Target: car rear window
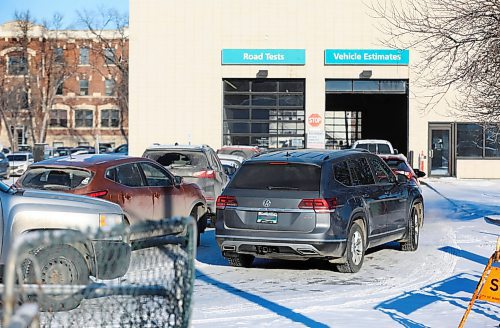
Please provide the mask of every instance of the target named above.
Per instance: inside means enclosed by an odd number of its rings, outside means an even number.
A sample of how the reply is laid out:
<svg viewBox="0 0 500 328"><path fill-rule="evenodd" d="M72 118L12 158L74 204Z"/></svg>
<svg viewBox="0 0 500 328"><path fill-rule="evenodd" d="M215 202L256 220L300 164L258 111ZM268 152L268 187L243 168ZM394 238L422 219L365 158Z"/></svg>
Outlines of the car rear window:
<svg viewBox="0 0 500 328"><path fill-rule="evenodd" d="M157 161L160 164L164 166L169 168L189 166L205 168L209 167L206 155L202 152L190 151L182 151L174 150L172 151L146 151L143 156L144 157Z"/></svg>
<svg viewBox="0 0 500 328"><path fill-rule="evenodd" d="M387 160L386 162L391 169L395 169L396 170L409 172L410 170L409 168L404 161L398 160Z"/></svg>
<svg viewBox="0 0 500 328"><path fill-rule="evenodd" d="M56 190L70 190L86 186L90 183L92 176L91 172L83 170L68 168L34 168L28 170L22 180L21 185L25 188L45 189Z"/></svg>
<svg viewBox="0 0 500 328"><path fill-rule="evenodd" d="M389 145L385 144L378 144L378 153L383 154L391 154L391 151Z"/></svg>
<svg viewBox="0 0 500 328"><path fill-rule="evenodd" d="M240 168L230 184L229 188L242 189L275 190L319 191L320 185L321 168L315 165L307 164L285 163L281 163L265 162L267 163L245 164Z"/></svg>

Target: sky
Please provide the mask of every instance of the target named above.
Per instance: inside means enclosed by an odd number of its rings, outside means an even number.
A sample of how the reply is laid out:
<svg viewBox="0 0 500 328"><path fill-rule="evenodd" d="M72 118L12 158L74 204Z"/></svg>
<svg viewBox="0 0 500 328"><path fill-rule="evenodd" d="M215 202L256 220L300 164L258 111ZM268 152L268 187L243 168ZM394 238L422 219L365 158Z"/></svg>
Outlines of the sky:
<svg viewBox="0 0 500 328"><path fill-rule="evenodd" d="M116 9L120 13L124 13L128 14L129 10L129 0L0 0L0 24L14 20L14 15L16 11L22 12L28 10L38 23L45 19L50 21L54 13L59 13L63 15L63 26L70 27L78 18L76 11L81 11L85 10L90 11L99 11L99 8L110 9Z"/></svg>

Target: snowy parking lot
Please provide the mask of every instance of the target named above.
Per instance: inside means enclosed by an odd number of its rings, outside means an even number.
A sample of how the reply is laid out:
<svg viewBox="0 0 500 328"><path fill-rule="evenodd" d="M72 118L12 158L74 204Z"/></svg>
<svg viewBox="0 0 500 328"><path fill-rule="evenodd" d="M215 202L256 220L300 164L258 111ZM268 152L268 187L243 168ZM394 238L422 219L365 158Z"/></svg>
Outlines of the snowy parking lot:
<svg viewBox="0 0 500 328"><path fill-rule="evenodd" d="M354 274L345 274L335 271L333 265L319 261L307 262L256 260L252 268L240 268L230 267L216 245L213 228L203 234L197 257L192 327L363 327L457 327L486 264L495 248L497 238L500 234L500 226L487 222L484 216L500 215L500 181L474 180L462 180L451 178L425 180L426 184L422 187L425 199L425 223L421 232L419 249L416 253L397 251L398 243L390 243L368 251L361 272ZM477 300L465 327L497 327L500 322L500 305Z"/></svg>

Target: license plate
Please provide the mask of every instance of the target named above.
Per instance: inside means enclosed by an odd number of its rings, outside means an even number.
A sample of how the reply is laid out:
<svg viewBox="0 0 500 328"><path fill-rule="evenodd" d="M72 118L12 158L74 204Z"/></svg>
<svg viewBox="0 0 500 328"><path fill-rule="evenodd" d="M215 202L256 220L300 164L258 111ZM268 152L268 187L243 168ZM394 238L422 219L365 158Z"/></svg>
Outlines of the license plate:
<svg viewBox="0 0 500 328"><path fill-rule="evenodd" d="M277 224L278 220L278 213L272 212L258 212L257 219L257 223L276 224Z"/></svg>

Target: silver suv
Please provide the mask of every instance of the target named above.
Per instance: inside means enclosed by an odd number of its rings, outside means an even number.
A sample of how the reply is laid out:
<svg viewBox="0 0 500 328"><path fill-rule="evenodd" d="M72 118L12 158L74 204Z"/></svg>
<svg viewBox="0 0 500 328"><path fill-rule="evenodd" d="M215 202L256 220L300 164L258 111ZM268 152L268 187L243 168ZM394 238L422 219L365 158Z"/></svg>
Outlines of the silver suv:
<svg viewBox="0 0 500 328"><path fill-rule="evenodd" d="M174 175L183 177L184 181L191 183L196 183L201 189L206 200L210 215L215 216L215 201L222 191L228 181L228 177L225 172L221 163L214 150L207 145L166 145L154 144L146 149L142 156L154 160L165 167Z"/></svg>

